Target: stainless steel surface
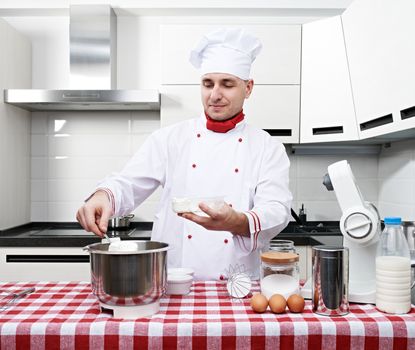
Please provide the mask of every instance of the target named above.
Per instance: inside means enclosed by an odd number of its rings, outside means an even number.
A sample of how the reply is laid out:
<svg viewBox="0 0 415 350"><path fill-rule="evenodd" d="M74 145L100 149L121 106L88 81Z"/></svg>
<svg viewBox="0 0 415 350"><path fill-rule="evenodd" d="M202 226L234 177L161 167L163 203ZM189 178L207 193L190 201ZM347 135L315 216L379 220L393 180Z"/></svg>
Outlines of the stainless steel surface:
<svg viewBox="0 0 415 350"><path fill-rule="evenodd" d="M64 90L50 90L12 89L4 90L4 98L5 102L30 111L57 110L160 110L160 93L156 90L116 90L117 52L117 21L113 9L108 5L71 5L70 10L70 89Z"/></svg>
<svg viewBox="0 0 415 350"><path fill-rule="evenodd" d="M415 222L411 221L403 221L402 224L404 234L407 240L410 252L411 262L411 282L415 284ZM411 303L415 305L415 288L413 288L413 284L412 283L411 294Z"/></svg>
<svg viewBox="0 0 415 350"><path fill-rule="evenodd" d="M70 75L71 87L75 88L90 89L116 89L117 50L117 23L116 16L112 8L107 5L70 5Z"/></svg>
<svg viewBox="0 0 415 350"><path fill-rule="evenodd" d="M415 251L415 222L409 221L403 221L402 224L403 231L408 243L409 249L411 252L411 253Z"/></svg>
<svg viewBox="0 0 415 350"><path fill-rule="evenodd" d="M128 215L127 215L119 217L115 217L109 220L108 223L108 229L128 229L130 225L131 221L131 220L134 216L134 214L130 214Z"/></svg>
<svg viewBox="0 0 415 350"><path fill-rule="evenodd" d="M137 250L133 252L121 251L108 251L109 243L95 243L84 248L90 252L91 276L92 291L102 303L109 305L120 306L135 306L149 304L157 301L165 291L167 276L167 256L168 244L160 242L150 241L128 241L133 242L137 245Z"/></svg>
<svg viewBox="0 0 415 350"><path fill-rule="evenodd" d="M4 100L5 102L30 111L55 110L158 110L160 107L160 93L156 90L53 90L31 89L9 89L4 91Z"/></svg>
<svg viewBox="0 0 415 350"><path fill-rule="evenodd" d="M321 246L312 247L312 306L313 312L323 315L332 316L346 315L349 311L348 292L348 285L349 251L347 247Z"/></svg>

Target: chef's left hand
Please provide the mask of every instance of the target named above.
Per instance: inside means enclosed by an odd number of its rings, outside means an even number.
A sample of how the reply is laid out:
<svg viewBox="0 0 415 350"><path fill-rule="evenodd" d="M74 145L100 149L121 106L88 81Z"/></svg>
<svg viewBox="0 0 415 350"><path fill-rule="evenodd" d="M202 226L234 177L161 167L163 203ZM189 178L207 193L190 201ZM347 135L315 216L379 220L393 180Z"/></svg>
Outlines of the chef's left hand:
<svg viewBox="0 0 415 350"><path fill-rule="evenodd" d="M249 223L247 217L242 213L235 211L230 205L224 204L219 210L214 210L204 203L200 203L199 208L208 215L208 217L200 216L190 212L179 214L177 215L194 222L202 226L207 230L220 231L229 231L230 233L249 237Z"/></svg>

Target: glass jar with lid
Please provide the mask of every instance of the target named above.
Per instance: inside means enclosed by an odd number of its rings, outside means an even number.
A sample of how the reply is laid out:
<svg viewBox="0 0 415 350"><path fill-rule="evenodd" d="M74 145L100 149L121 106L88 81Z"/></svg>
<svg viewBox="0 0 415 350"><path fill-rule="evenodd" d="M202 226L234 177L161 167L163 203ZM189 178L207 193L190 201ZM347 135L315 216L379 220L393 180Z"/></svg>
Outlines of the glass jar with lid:
<svg viewBox="0 0 415 350"><path fill-rule="evenodd" d="M268 251L261 254L261 268L260 279L261 293L265 295L268 299L275 294L281 294L287 299L290 295L299 293L299 255L291 252Z"/></svg>
<svg viewBox="0 0 415 350"><path fill-rule="evenodd" d="M296 253L296 248L295 250L294 242L290 240L286 240L275 239L271 240L269 246L269 250L275 251L288 252Z"/></svg>

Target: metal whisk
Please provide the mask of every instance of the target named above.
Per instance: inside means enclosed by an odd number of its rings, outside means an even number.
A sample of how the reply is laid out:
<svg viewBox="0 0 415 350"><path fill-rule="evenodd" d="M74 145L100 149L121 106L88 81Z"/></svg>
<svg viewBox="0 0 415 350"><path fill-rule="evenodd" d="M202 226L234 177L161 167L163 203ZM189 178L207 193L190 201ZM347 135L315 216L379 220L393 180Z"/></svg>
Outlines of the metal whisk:
<svg viewBox="0 0 415 350"><path fill-rule="evenodd" d="M8 294L2 298L0 300L0 311L4 311L5 310L12 305L13 305L16 300L26 295L34 292L35 288L33 286L22 291L17 293L13 292Z"/></svg>

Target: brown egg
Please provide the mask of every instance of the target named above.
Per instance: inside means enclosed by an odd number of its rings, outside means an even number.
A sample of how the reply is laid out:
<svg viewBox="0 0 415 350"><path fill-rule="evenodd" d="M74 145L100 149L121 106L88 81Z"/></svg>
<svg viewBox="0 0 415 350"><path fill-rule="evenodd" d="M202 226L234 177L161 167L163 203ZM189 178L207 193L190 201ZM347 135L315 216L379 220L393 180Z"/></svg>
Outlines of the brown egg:
<svg viewBox="0 0 415 350"><path fill-rule="evenodd" d="M277 314L284 313L287 305L285 298L282 295L278 294L274 294L269 300L269 305L272 312Z"/></svg>
<svg viewBox="0 0 415 350"><path fill-rule="evenodd" d="M261 313L265 312L268 306L268 302L267 298L263 295L259 293L255 293L251 298L251 306L254 312Z"/></svg>
<svg viewBox="0 0 415 350"><path fill-rule="evenodd" d="M304 299L301 295L295 294L293 294L288 298L287 303L289 310L294 313L299 313L303 311L304 309L305 303Z"/></svg>

